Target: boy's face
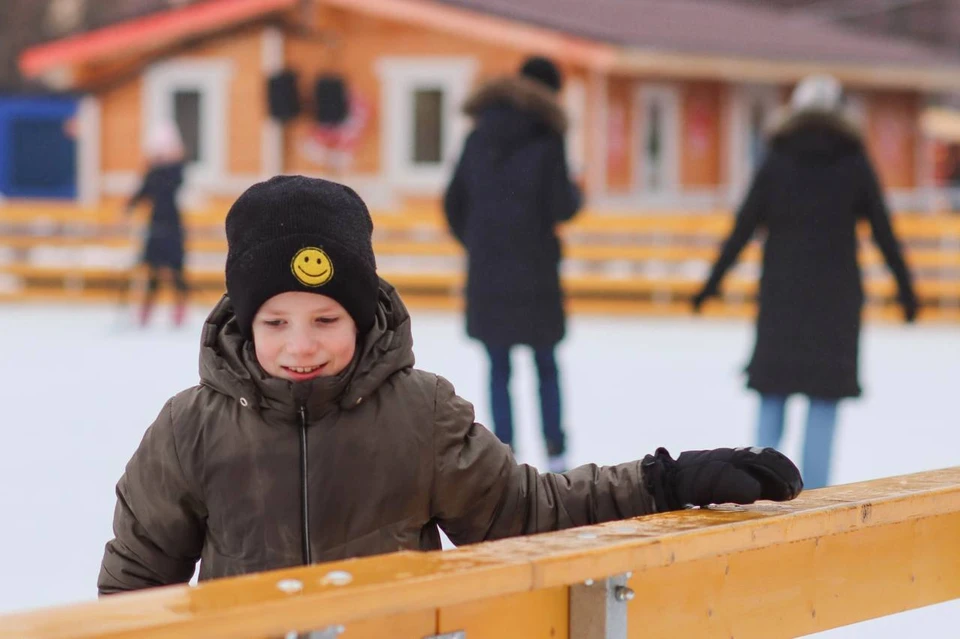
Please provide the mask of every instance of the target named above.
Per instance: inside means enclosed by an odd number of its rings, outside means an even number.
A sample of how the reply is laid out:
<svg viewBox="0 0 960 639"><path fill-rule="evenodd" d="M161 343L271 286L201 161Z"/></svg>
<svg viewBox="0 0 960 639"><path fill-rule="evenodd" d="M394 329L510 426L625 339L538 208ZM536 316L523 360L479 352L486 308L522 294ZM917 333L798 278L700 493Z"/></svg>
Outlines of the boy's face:
<svg viewBox="0 0 960 639"><path fill-rule="evenodd" d="M323 376L333 376L345 369L353 357L356 348L357 328L352 318L338 302L324 295L304 292L285 292L272 297L261 306L254 317L252 331L257 359L262 368L270 375L294 381L302 381Z"/></svg>

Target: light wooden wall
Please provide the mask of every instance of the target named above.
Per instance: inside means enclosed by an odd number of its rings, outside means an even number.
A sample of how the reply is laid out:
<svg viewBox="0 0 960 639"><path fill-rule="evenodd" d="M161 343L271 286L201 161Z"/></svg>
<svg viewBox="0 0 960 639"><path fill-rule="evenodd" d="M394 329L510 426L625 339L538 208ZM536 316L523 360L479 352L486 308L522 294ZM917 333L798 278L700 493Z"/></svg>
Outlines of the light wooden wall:
<svg viewBox="0 0 960 639"><path fill-rule="evenodd" d="M138 77L99 95L101 110L101 138L102 168L103 172L139 171L143 165L141 148L142 128L142 79Z"/></svg>
<svg viewBox="0 0 960 639"><path fill-rule="evenodd" d="M500 48L434 31L430 31L395 22L376 19L350 12L327 8L320 5L317 10L317 28L334 35L334 42L292 37L286 39L285 53L288 65L299 73L301 97L305 105L311 103L314 79L321 72L339 72L345 74L352 89L358 91L372 108L371 116L356 152L350 174L378 174L381 170L381 85L376 66L379 59L385 56L416 56L469 57L478 62L477 84L501 74L513 74L525 56L521 51ZM312 115L309 111L286 128L284 166L288 172L314 172L319 169L300 154L299 144L309 130Z"/></svg>
<svg viewBox="0 0 960 639"><path fill-rule="evenodd" d="M225 160L225 172L229 175L258 175L261 170L261 124L266 115L265 81L261 72L261 41L262 27L254 26L220 37L213 38L177 56L178 59L193 60L226 59L232 64L233 70L227 94L229 105ZM102 168L104 172L135 172L143 170L145 161L141 150L142 126L143 76L138 76L100 93Z"/></svg>

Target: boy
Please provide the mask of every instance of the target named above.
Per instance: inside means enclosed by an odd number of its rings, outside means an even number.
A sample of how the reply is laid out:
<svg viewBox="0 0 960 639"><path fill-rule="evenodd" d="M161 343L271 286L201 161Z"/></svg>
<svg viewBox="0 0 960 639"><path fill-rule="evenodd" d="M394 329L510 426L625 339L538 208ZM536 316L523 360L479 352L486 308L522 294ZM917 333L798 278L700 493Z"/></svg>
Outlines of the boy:
<svg viewBox="0 0 960 639"><path fill-rule="evenodd" d="M363 201L347 186L299 176L280 176L249 188L227 213L226 295L213 310L202 332L200 384L171 398L147 432L118 484L113 540L107 543L98 583L101 594L189 581L199 559L201 580L399 550L440 548L439 525L456 545L534 533L710 503L793 499L803 487L799 472L788 459L773 449L723 449L683 453L674 461L663 448L641 460L605 468L587 465L562 474L543 474L515 462L508 447L474 419L472 408L443 377L415 369L409 315L393 287L378 278L371 241L372 223Z"/></svg>

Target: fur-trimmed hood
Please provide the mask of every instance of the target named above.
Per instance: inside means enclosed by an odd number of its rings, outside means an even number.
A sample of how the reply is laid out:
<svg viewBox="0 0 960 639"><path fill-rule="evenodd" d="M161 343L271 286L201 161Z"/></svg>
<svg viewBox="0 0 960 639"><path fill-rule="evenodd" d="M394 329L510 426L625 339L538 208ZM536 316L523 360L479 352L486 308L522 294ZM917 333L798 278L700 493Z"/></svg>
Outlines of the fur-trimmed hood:
<svg viewBox="0 0 960 639"><path fill-rule="evenodd" d="M863 136L860 127L844 113L840 111L829 111L810 109L796 111L789 109L784 109L775 119L768 132L769 138L773 142L787 138L802 130L815 129L832 131L850 140L862 144Z"/></svg>
<svg viewBox="0 0 960 639"><path fill-rule="evenodd" d="M557 99L557 95L537 81L518 76L504 76L492 80L482 85L469 97L464 106L464 112L475 119L484 111L492 107L506 104L524 112L532 114L542 120L547 126L561 134L565 133L568 125L566 114Z"/></svg>
<svg viewBox="0 0 960 639"><path fill-rule="evenodd" d="M862 151L864 143L861 128L842 112L806 109L801 111L785 110L775 120L768 132L771 147L798 157L807 157L820 161L836 157L843 157L853 153Z"/></svg>

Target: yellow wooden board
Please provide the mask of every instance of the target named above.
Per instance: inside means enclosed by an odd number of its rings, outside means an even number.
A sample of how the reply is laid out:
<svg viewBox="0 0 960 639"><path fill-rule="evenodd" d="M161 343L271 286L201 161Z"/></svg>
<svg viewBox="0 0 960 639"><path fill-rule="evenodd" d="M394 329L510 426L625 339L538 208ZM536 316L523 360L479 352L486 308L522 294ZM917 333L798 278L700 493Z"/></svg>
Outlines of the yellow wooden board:
<svg viewBox="0 0 960 639"><path fill-rule="evenodd" d="M437 630L437 613L433 610L421 610L415 612L352 622L345 624L343 633L336 639L419 639L436 634Z"/></svg>
<svg viewBox="0 0 960 639"><path fill-rule="evenodd" d="M569 635L569 588L563 586L530 592L481 600L439 609L439 633L449 633L461 630L465 631L467 639L501 639L513 637L528 639L566 639Z"/></svg>
<svg viewBox="0 0 960 639"><path fill-rule="evenodd" d="M960 553L948 551L960 534L960 512L946 515L903 521L858 531L836 534L691 562L683 562L635 574L629 583L637 595L628 605L630 638L687 637L754 639L786 639L960 597Z"/></svg>

